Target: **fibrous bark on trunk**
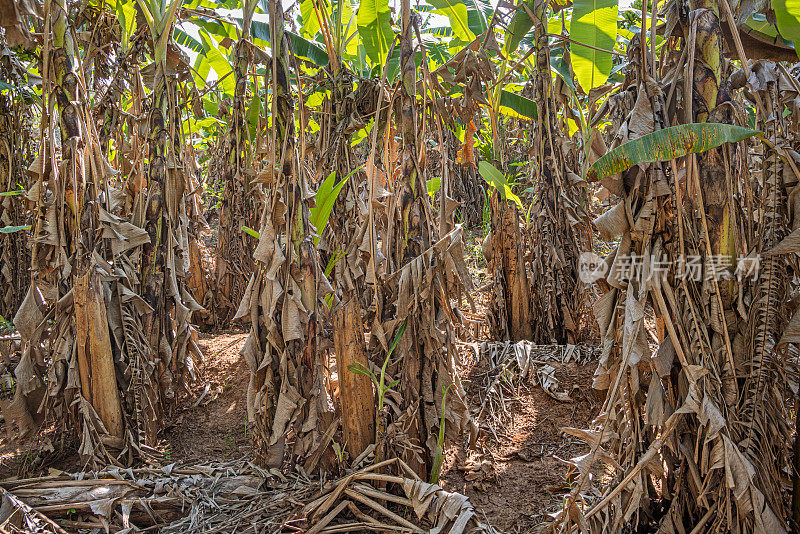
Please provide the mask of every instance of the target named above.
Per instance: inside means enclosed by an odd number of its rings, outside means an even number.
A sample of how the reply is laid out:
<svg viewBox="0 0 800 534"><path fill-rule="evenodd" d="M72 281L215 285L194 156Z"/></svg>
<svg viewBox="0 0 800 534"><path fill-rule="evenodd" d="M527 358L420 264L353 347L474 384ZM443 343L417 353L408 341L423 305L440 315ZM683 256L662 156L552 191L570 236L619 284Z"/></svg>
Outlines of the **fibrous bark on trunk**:
<svg viewBox="0 0 800 534"><path fill-rule="evenodd" d="M488 317L492 338L516 341L531 339L533 328L533 318L531 314L531 298L530 281L526 266L525 255L525 244L520 226L519 213L513 203L501 197L498 192L494 192L490 199L490 217L491 233L488 237L490 252L487 263L493 276L493 297L490 303Z"/></svg>
<svg viewBox="0 0 800 534"><path fill-rule="evenodd" d="M372 383L368 375L353 372L353 368L368 369L363 323L361 317L361 309L357 299L351 297L340 309L337 313L334 325L334 340L338 373L343 432L346 448L352 459L357 458L371 444L375 443L376 417L376 406Z"/></svg>

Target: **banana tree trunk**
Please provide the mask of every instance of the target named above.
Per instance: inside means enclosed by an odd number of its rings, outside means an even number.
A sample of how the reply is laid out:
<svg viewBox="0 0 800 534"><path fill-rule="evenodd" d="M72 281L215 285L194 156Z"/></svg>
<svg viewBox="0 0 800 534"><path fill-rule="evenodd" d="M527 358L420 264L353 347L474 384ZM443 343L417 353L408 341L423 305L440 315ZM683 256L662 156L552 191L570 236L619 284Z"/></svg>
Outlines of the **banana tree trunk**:
<svg viewBox="0 0 800 534"><path fill-rule="evenodd" d="M401 178L398 182L400 209L400 236L395 242L394 258L396 269L405 265L427 247L420 246L427 237L423 232L424 217L417 165L417 140L416 79L416 68L413 55L410 0L401 0L401 13L400 66L401 70L400 104L400 125L402 138L401 151ZM423 369L425 357L417 341L419 335L415 320L401 342L404 357L401 378L401 390L404 405L419 415L408 428L409 438L412 444L424 445L422 454L409 455L405 459L407 464L425 480L433 463L430 453L424 446L427 437L425 426L422 422L423 407Z"/></svg>
<svg viewBox="0 0 800 534"><path fill-rule="evenodd" d="M235 92L228 136L222 205L220 215L219 238L216 257L216 300L214 312L216 323L227 324L236 312L236 307L241 300L247 287L248 277L255 267L252 255L255 244L252 237L242 231L242 227L255 228L257 221L257 212L252 193L252 187L247 173L252 165L252 151L249 138L249 127L247 117L249 74L252 57L250 38L250 28L255 4L254 0L246 0L243 5L243 15L242 34L235 48L234 74L235 78Z"/></svg>
<svg viewBox="0 0 800 534"><path fill-rule="evenodd" d="M457 322L449 301L462 289L471 287L471 280L464 264L461 231L458 227L432 244L436 230L428 199L423 163L420 159L420 134L424 117L417 114L415 65L412 38L412 20L409 0L403 0L401 7L400 63L401 79L396 110L401 142L396 160L387 162L390 168L398 168L399 176L394 184L394 195L388 205L384 247L388 275L377 285L378 303L376 318L382 325L375 338L382 337L375 359L383 363L389 340L406 326L398 340L396 352L402 357L397 367L392 366L391 372L399 372L402 414L387 426L387 434L403 433L406 443L394 450L422 479L437 479L441 453L437 437L445 434L450 440L474 429L464 399L464 391L455 372L453 324Z"/></svg>
<svg viewBox="0 0 800 534"><path fill-rule="evenodd" d="M327 433L333 423L324 364L318 342L321 326L320 299L331 290L320 270L309 217L307 176L300 164L296 147L292 74L296 72L284 26L284 11L280 0L273 0L268 4L273 47L272 76L272 118L274 126L272 144L277 164L276 178L261 218L259 244L255 250L256 268L236 317L250 316L251 332L243 351L251 371L248 393L248 419L255 427L254 437L257 461L268 466L280 466L285 460L287 436L293 435L295 439L291 455L292 464L305 458L304 467L309 472L315 470L328 446L333 433Z"/></svg>
<svg viewBox="0 0 800 534"><path fill-rule="evenodd" d="M588 248L588 221L585 209L587 195L585 186L574 183L571 177L577 174L568 164L568 155L564 153L564 133L557 123L558 104L553 94L553 79L550 62L550 50L547 31L547 1L535 0L534 5L534 44L536 59L534 86L534 99L537 105L538 117L532 142L535 165L536 201L530 211L530 233L532 242L531 263L531 287L533 327L533 341L539 343L574 343L589 330L584 320L587 309L578 275L578 263L581 252Z"/></svg>
<svg viewBox="0 0 800 534"><path fill-rule="evenodd" d="M151 98L152 106L148 113L149 137L149 163L147 179L147 197L144 212L144 227L150 239L143 249L142 264L143 297L153 311L146 316L144 323L149 346L159 358L160 372L171 375L171 342L172 330L169 323L169 312L166 306L167 302L165 273L166 269L170 216L166 203L166 190L173 181L176 158L173 141L170 134L171 106L170 92L174 95L174 84L169 91L164 62L157 62Z"/></svg>
<svg viewBox="0 0 800 534"><path fill-rule="evenodd" d="M352 367L368 369L361 308L356 298L352 297L337 312L334 324L334 339L339 380L343 435L345 442L344 446L352 459L357 458L371 444L376 442L376 406L372 383L369 376L353 372Z"/></svg>
<svg viewBox="0 0 800 534"><path fill-rule="evenodd" d="M489 264L490 268L494 274L494 295L490 305L489 319L490 331L494 339L508 339L514 341L527 340L531 339L533 328L533 319L531 313L531 305L530 282L527 273L523 239L518 211L513 203L502 198L496 191L490 198L490 222L491 226Z"/></svg>
<svg viewBox="0 0 800 534"><path fill-rule="evenodd" d="M33 138L32 124L25 124L31 119L29 113L21 99L14 96L14 92L7 91L0 95L0 188L7 192L16 190L19 184L27 184L26 168L32 144L28 141ZM7 320L11 320L25 297L25 292L30 283L30 258L27 243L27 230L0 235L0 306L0 315ZM0 226L23 226L28 225L23 201L18 197L8 195L0 198ZM14 71L13 56L0 62L0 75L10 80L21 79L21 73Z"/></svg>

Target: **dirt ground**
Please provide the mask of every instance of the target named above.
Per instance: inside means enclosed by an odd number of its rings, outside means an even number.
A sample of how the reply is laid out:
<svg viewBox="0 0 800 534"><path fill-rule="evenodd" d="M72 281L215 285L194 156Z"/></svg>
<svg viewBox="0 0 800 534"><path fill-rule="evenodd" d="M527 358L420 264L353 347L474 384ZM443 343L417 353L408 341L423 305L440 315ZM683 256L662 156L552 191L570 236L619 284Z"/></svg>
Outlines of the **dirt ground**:
<svg viewBox="0 0 800 534"><path fill-rule="evenodd" d="M537 386L523 385L519 388L516 399L506 404L510 415L491 428L485 417L479 423L481 434L475 451L467 451L462 447L450 447L442 479L443 487L467 495L477 511L486 521L506 533L529 532L544 521L546 515L557 511L563 503L562 497L569 489L566 478L569 466L563 461L585 452L585 447L561 433L560 427L574 427L585 428L597 410L598 401L590 388L595 365L594 361L581 365L571 363L556 365L556 376L567 391L571 391L573 402L567 403L558 402ZM468 391L468 399L473 410L480 407L477 390L488 386L480 378L486 364L479 362L467 376L475 378Z"/></svg>
<svg viewBox="0 0 800 534"><path fill-rule="evenodd" d="M459 445L450 447L447 453L441 483L445 489L466 494L480 515L489 523L506 533L527 532L542 522L546 514L556 510L565 491L568 466L564 461L580 453L584 449L559 431L562 426L585 427L598 408L598 401L590 389L595 362L582 364L570 363L557 365L556 377L573 398L573 402L561 403L548 396L541 387L524 384L519 387L517 398L507 403L509 415L491 427L485 416L480 423L480 435L475 450L470 451ZM248 335L243 332L228 332L217 334L201 334L200 338L205 360L202 379L209 386L198 385L164 432L164 458L165 462L194 463L205 460L242 458L250 454L251 440L247 434L245 399L248 381L246 364L238 353ZM57 455L53 453L35 454L40 444L34 441L11 445L3 429L0 438L0 478L18 474L22 468L36 464L46 471L77 471L82 469L75 452ZM480 410L480 392L486 389L486 363L478 361L470 347L463 351L463 375L473 415Z"/></svg>
<svg viewBox="0 0 800 534"><path fill-rule="evenodd" d="M546 394L541 387L524 384L520 386L516 399L506 405L511 416L491 427L485 417L480 423L480 435L475 450L469 451L460 445L451 446L447 453L441 483L445 489L466 494L480 515L489 523L506 533L527 532L542 522L546 514L557 510L567 486L566 477L569 466L563 461L582 453L583 447L561 433L560 428L566 426L585 428L599 407L591 387L596 362L556 364L556 376L563 388L572 393L573 402L561 403ZM246 364L238 353L245 341L247 333L201 334L201 345L206 359L203 378L211 387L199 405L187 407L165 432L166 455L169 460L183 463L214 459L232 459L250 455L251 440L246 433L246 416L245 399L248 381ZM486 363L477 359L473 349L464 345L462 374L473 415L480 411L480 391L486 390ZM196 400L204 392L204 385L192 393Z"/></svg>
<svg viewBox="0 0 800 534"><path fill-rule="evenodd" d="M567 426L585 428L600 407L591 385L596 362L585 363L554 364L561 387L571 394L572 402L560 402L546 394L542 388L528 383L517 385L505 405L506 413L501 415L484 413L479 422L480 435L473 450L467 450L462 443L451 446L447 453L440 484L446 489L467 494L480 517L505 533L529 532L559 507L568 488L567 478L569 467L565 461L584 452L585 447L561 433L560 428ZM189 464L207 460L231 460L250 456L252 439L247 434L245 401L249 376L246 364L239 352L248 336L241 325L238 330L199 335L204 357L201 379L190 387L190 391L164 431L161 447L165 461ZM42 452L43 440L41 436L22 444L10 442L3 424L0 433L0 479L32 470L39 472L78 471L83 469L77 458L77 451L67 449L64 453ZM481 323L486 309L482 306L489 294L477 290L473 294L478 306L476 312L463 308L469 324L461 333L461 375L473 415L477 416L481 408L481 401L488 386L487 362L476 355L474 344L487 339ZM478 287L485 286L486 280L477 240L469 239L468 259Z"/></svg>
<svg viewBox="0 0 800 534"><path fill-rule="evenodd" d="M203 382L193 393L196 401L182 411L164 433L166 452L170 460L185 463L216 459L230 459L241 458L249 453L251 441L247 435L246 416L246 396L249 377L247 366L239 352L248 336L245 331L219 334L200 334L200 345L204 355ZM199 400L207 386L209 391Z"/></svg>
<svg viewBox="0 0 800 534"><path fill-rule="evenodd" d="M560 428L566 426L585 428L599 406L591 387L595 362L581 364L571 363L556 365L559 382L573 397L573 402L561 403L549 396L538 386L522 385L515 400L508 403L509 416L500 427L490 428L484 420L480 426L481 433L475 450L469 451L462 446L451 446L447 454L441 482L445 489L466 494L480 515L489 523L507 533L525 532L542 523L545 514L556 511L567 488L566 481L568 465L563 461L580 454L583 448L561 433ZM251 440L246 433L246 417L245 398L248 381L246 365L238 353L246 338L246 333L224 333L215 335L201 334L201 345L206 359L204 378L211 388L199 405L187 407L165 431L165 455L168 460L186 463L214 459L232 459L250 455ZM472 350L464 351L464 368L468 397L473 413L480 410L479 390L485 387L485 362L477 362ZM206 387L198 387L194 397L201 396Z"/></svg>

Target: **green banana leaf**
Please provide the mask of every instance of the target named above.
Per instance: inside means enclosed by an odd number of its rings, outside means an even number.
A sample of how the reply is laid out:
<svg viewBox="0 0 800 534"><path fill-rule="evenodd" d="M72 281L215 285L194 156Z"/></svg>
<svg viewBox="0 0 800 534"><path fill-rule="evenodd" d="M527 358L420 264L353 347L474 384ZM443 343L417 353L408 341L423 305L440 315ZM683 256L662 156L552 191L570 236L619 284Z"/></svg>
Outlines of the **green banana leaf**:
<svg viewBox="0 0 800 534"><path fill-rule="evenodd" d="M479 174L483 177L486 182L496 189L503 199L513 201L522 211L523 207L521 201L518 196L514 194L503 173L491 164L484 160L481 160L478 165Z"/></svg>
<svg viewBox="0 0 800 534"><path fill-rule="evenodd" d="M258 94L254 93L247 112L248 128L249 136L250 140L255 139L259 119L261 111L261 107L262 101Z"/></svg>
<svg viewBox="0 0 800 534"><path fill-rule="evenodd" d="M25 194L26 191L23 189L18 189L20 190L15 190L0 192L0 197L7 196L15 196L23 194Z"/></svg>
<svg viewBox="0 0 800 534"><path fill-rule="evenodd" d="M426 186L429 196L433 199L438 191L441 189L441 185L442 177L438 176L430 179L426 181Z"/></svg>
<svg viewBox="0 0 800 534"><path fill-rule="evenodd" d="M205 29L201 29L199 35L202 41L204 48L205 57L211 67L217 75L220 89L229 97L233 97L235 90L235 79L229 59L215 46L213 39Z"/></svg>
<svg viewBox="0 0 800 534"><path fill-rule="evenodd" d="M190 18L190 22L198 26L206 31L218 40L226 37L234 41L238 40L241 27L241 19L238 20L238 28L234 20L216 19L212 19L202 16L199 16Z"/></svg>
<svg viewBox="0 0 800 534"><path fill-rule="evenodd" d="M499 106L500 105L499 111L508 116L525 119L534 120L538 119L536 104L532 100L517 94L504 90L501 91Z"/></svg>
<svg viewBox="0 0 800 534"><path fill-rule="evenodd" d="M320 23L315 10L313 0L302 0L300 3L300 9L302 24L300 30L301 35L307 38L314 38L321 29ZM321 4L324 11L320 14L328 20L330 20L331 12L330 5L324 1Z"/></svg>
<svg viewBox="0 0 800 534"><path fill-rule="evenodd" d="M766 42L770 42L778 46L794 48L793 42L784 38L778 30L777 26L769 22L764 14L760 13L755 13L747 19L739 28L750 35Z"/></svg>
<svg viewBox="0 0 800 534"><path fill-rule="evenodd" d="M616 42L617 34L618 0L574 0L570 31L570 37L575 41L596 47L592 48L575 44L571 45L571 61L574 72L579 84L587 94L592 89L603 85L607 80L613 67L612 54L595 49L612 50Z"/></svg>
<svg viewBox="0 0 800 534"><path fill-rule="evenodd" d="M526 0L519 3L516 11L506 34L506 53L511 54L519 47L521 43L525 43L530 46L532 43L532 37L527 36L533 26L533 22L528 13L528 9L532 13L534 9L535 0ZM550 6L554 13L572 5L572 0L551 0ZM548 22L548 32L557 34L561 32L561 22L560 18L551 18ZM570 21L566 20L567 31L569 31ZM521 5L524 3L527 7L527 9Z"/></svg>
<svg viewBox="0 0 800 534"><path fill-rule="evenodd" d="M194 67L193 76L197 88L201 90L206 87L206 80L211 69L209 62L205 54L204 50L198 54ZM204 107L205 105L205 99L204 101Z"/></svg>
<svg viewBox="0 0 800 534"><path fill-rule="evenodd" d="M362 0L359 6L357 14L357 24L367 55L374 64L381 65L385 63L394 34L388 0Z"/></svg>
<svg viewBox="0 0 800 534"><path fill-rule="evenodd" d="M329 57L326 51L319 45L293 32L286 31L292 48L296 56L310 61L319 67L327 66L329 61ZM252 21L251 26L251 33L253 37L270 42L270 29L268 23L261 21Z"/></svg>
<svg viewBox="0 0 800 534"><path fill-rule="evenodd" d="M321 47L293 32L287 32L294 53L299 57L309 60L316 65L320 67L328 66L329 58L327 52Z"/></svg>
<svg viewBox="0 0 800 534"><path fill-rule="evenodd" d="M130 39L136 26L136 9L135 2L127 2L123 0L116 0L116 4L115 7L119 23L122 29L121 43L124 51L127 51Z"/></svg>
<svg viewBox="0 0 800 534"><path fill-rule="evenodd" d="M572 75L569 66L562 56L557 58L554 58L551 62L551 69L557 73L563 80L567 86L574 90L576 89Z"/></svg>
<svg viewBox="0 0 800 534"><path fill-rule="evenodd" d="M362 165L351 171L344 179L334 185L336 175L335 171L328 175L326 179L322 182L315 195L315 199L316 205L310 209L310 221L316 229L317 235L314 239L315 246L317 245L331 214L335 202L344 186L352 175L362 168Z"/></svg>
<svg viewBox="0 0 800 534"><path fill-rule="evenodd" d="M260 233L257 231L253 229L246 226L241 226L241 231L247 234L256 239L260 239Z"/></svg>
<svg viewBox="0 0 800 534"><path fill-rule="evenodd" d="M489 21L494 14L495 6L491 3L484 0L460 0L467 6L468 14L468 24L471 31L476 35L480 35L487 31L489 25Z"/></svg>
<svg viewBox="0 0 800 534"><path fill-rule="evenodd" d="M452 56L448 49L447 42L440 38L444 35L435 36L438 34L431 32L433 33L422 33L421 35L425 50L429 58L433 60L434 64L437 67L442 65L452 58ZM430 70L434 70L434 66Z"/></svg>
<svg viewBox="0 0 800 534"><path fill-rule="evenodd" d="M777 26L780 33L784 39L793 41L800 44L800 0L772 0L771 4L775 14ZM799 58L800 56L800 49L796 46L794 46Z"/></svg>
<svg viewBox="0 0 800 534"><path fill-rule="evenodd" d="M213 9L236 9L241 7L240 2L242 0L184 0L183 7L187 9L195 9L199 7Z"/></svg>
<svg viewBox="0 0 800 534"><path fill-rule="evenodd" d="M30 229L32 227L29 225L25 225L21 226L10 226L0 227L0 234L8 234Z"/></svg>
<svg viewBox="0 0 800 534"><path fill-rule="evenodd" d="M433 12L447 16L450 22L452 30L461 41L470 42L475 39L475 35L469 27L469 15L467 6L461 0L426 0L437 9Z"/></svg>
<svg viewBox="0 0 800 534"><path fill-rule="evenodd" d="M587 171L587 181L593 181L617 174L637 164L666 161L690 154L701 153L717 147L727 142L737 142L762 133L757 130L731 125L715 123L692 123L679 125L657 131L620 145L597 160Z"/></svg>
<svg viewBox="0 0 800 534"><path fill-rule="evenodd" d="M527 0L520 3L518 8L515 13L506 35L506 42L505 46L507 55L513 53L519 46L523 39L531 29L533 25L533 21L528 14L529 9L533 13L535 0ZM523 2L527 6L527 10L522 6Z"/></svg>
<svg viewBox="0 0 800 534"><path fill-rule="evenodd" d="M181 45L195 52L201 53L204 52L204 48L202 44L190 35L178 27L176 27L173 32L173 36L176 42Z"/></svg>

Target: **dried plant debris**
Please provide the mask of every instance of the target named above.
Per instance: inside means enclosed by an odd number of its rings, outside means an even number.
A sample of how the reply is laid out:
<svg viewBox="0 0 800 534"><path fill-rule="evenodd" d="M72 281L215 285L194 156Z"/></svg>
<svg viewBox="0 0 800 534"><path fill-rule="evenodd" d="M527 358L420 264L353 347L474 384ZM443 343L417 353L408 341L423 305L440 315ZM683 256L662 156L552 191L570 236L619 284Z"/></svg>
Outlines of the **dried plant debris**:
<svg viewBox="0 0 800 534"><path fill-rule="evenodd" d="M514 395L517 388L525 381L529 381L533 385L538 385L551 397L561 402L571 402L570 392L562 389L555 375L556 369L553 364L565 364L571 362L582 364L597 358L600 349L587 345L536 345L529 341L521 341L514 343L508 342L483 342L480 347L480 356L488 361L487 378L488 387L482 400L479 418L488 412L500 414L505 412L504 402L507 395Z"/></svg>
<svg viewBox="0 0 800 534"><path fill-rule="evenodd" d="M445 491L437 485L424 482L402 460L395 458L369 467L345 477L333 485L325 494L303 508L303 514L311 524L306 534L319 534L339 532L398 532L420 534L459 534L498 533L494 528L480 522L466 496ZM393 466L408 476L396 476L379 473L379 468Z"/></svg>
<svg viewBox="0 0 800 534"><path fill-rule="evenodd" d="M12 534L15 533L51 533L62 534L66 532L55 522L40 512L32 508L15 495L0 486L0 496L2 496L2 504L0 504L0 532Z"/></svg>
<svg viewBox="0 0 800 534"><path fill-rule="evenodd" d="M497 531L479 522L472 507L464 495L449 492L419 479L397 458L365 468L327 484L295 474L285 475L276 470L264 470L245 460L180 467L173 464L160 468L111 468L104 471L54 475L30 479L7 480L0 483L3 500L0 515L0 532L18 532L80 532L107 531L129 533L155 530L164 533L254 533L301 532L318 534L340 532L398 532L460 534L480 533L493 534ZM391 469L399 470L409 477L387 475L380 472Z"/></svg>
<svg viewBox="0 0 800 534"><path fill-rule="evenodd" d="M45 516L72 531L89 531L95 529L130 532L156 529L160 532L261 532L250 528L255 524L268 527L267 532L275 532L296 506L291 500L305 498L317 489L306 479L285 477L277 472L268 472L244 461L178 467L173 464L160 468L121 469L111 468L103 471L55 475L32 479L7 480L0 483L0 489L7 490L39 516Z"/></svg>

